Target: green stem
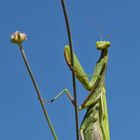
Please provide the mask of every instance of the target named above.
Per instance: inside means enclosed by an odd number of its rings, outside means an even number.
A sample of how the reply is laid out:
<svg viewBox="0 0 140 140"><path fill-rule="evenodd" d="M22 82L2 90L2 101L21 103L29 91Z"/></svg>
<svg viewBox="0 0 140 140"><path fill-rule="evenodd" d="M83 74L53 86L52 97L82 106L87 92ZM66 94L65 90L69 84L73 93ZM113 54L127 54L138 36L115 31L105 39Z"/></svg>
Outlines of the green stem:
<svg viewBox="0 0 140 140"><path fill-rule="evenodd" d="M45 110L45 106L43 100L41 96L41 94L38 87L32 72L27 59L23 48L21 44L19 44L19 48L22 55L22 57L25 63L26 67L28 71L33 84L37 94L39 100L44 114L47 122L52 133L54 140L58 140L58 139L54 130L53 125L52 125L50 120L46 109Z"/></svg>
<svg viewBox="0 0 140 140"><path fill-rule="evenodd" d="M71 62L73 68L74 66L74 60L73 53L72 40L72 36L71 35L69 22L66 8L65 4L65 0L61 0L61 2L62 6L65 19L65 20L67 31L69 43L71 56ZM79 140L79 135L78 122L78 118L77 103L77 99L76 86L76 82L74 70L72 68L72 76L73 86L74 100L75 115L76 129L76 136L77 140Z"/></svg>

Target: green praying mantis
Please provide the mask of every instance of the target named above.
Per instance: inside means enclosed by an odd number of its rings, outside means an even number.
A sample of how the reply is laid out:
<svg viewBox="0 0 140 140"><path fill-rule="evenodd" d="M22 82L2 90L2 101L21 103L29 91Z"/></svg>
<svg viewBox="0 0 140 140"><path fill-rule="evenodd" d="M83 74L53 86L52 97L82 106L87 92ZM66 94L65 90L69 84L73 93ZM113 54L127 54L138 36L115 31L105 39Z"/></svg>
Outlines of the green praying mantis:
<svg viewBox="0 0 140 140"><path fill-rule="evenodd" d="M87 108L87 110L81 125L80 128L80 136L79 136L81 140L110 140L109 126L108 117L107 105L106 98L105 79L106 69L107 69L108 55L108 48L111 44L110 42L106 41L99 41L97 42L96 43L96 48L101 51L101 54L99 60L97 61L95 69L93 74L91 80L89 80L88 76L83 69L75 53L73 53L74 57L74 67L72 67L70 53L70 49L69 45L65 46L64 53L65 59L70 69L73 69L76 77L79 81L83 85L85 89L89 91L89 93L87 97L82 104L78 108L77 106L78 111ZM74 100L67 88L65 89L64 90L48 102L52 102L65 93L68 96L74 106Z"/></svg>

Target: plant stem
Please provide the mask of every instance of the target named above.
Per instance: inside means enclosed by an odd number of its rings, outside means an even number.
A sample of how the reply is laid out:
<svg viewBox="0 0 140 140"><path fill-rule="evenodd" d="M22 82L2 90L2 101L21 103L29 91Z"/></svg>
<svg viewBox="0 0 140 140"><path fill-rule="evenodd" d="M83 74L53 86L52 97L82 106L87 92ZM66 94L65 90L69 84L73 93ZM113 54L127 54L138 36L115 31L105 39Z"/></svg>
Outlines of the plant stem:
<svg viewBox="0 0 140 140"><path fill-rule="evenodd" d="M73 69L74 67L74 62L73 53L72 40L72 36L71 35L69 22L67 13L65 4L65 0L61 0L61 2L62 6L65 19L65 20L67 31L69 43L71 56L71 62ZM72 76L73 86L74 100L75 115L76 129L76 136L77 140L79 140L79 136L78 121L78 117L77 104L77 100L76 85L76 81L74 71L72 68Z"/></svg>
<svg viewBox="0 0 140 140"><path fill-rule="evenodd" d="M47 122L48 124L54 139L54 140L58 140L58 139L54 130L53 125L52 125L50 120L46 109L42 98L41 95L41 94L38 87L32 72L27 59L23 48L21 44L19 44L19 48L23 59L25 63L26 67L28 71L33 84L37 94L39 100L44 114Z"/></svg>

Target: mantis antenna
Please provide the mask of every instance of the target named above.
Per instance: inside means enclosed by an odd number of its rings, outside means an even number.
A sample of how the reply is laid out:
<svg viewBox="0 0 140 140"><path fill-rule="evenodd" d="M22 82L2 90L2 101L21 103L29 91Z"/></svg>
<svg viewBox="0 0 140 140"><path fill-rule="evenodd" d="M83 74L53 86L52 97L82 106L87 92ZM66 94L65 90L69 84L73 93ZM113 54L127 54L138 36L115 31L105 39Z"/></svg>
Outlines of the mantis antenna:
<svg viewBox="0 0 140 140"><path fill-rule="evenodd" d="M106 35L105 34L105 39L106 39L110 38L113 34L119 31L128 24L129 21L127 19L126 21L114 30L110 33ZM100 41L104 40L103 39L103 35L101 29L98 24L94 21L94 23L92 20L92 27L93 25L97 32L98 32ZM90 23L91 23L91 22L90 21Z"/></svg>
<svg viewBox="0 0 140 140"><path fill-rule="evenodd" d="M114 30L110 33L105 36L106 39L110 37L115 33L119 31L128 24L128 20L126 21Z"/></svg>
<svg viewBox="0 0 140 140"><path fill-rule="evenodd" d="M104 40L103 39L103 35L101 29L98 24L94 21L94 23L92 20L92 23L90 22L92 25L93 27L94 25L94 27L98 33L99 35L100 41Z"/></svg>

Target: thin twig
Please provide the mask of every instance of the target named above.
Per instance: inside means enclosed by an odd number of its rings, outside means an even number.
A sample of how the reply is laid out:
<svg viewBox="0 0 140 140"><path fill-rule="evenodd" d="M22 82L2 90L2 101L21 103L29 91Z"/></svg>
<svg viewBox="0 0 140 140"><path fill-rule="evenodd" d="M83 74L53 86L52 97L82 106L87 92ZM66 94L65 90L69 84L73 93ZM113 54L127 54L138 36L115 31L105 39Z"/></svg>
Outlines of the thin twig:
<svg viewBox="0 0 140 140"><path fill-rule="evenodd" d="M22 45L19 45L19 48L22 55L24 61L27 69L29 73L31 79L35 89L39 100L44 114L48 124L53 136L54 140L58 140L58 139L54 130L53 125L52 125L50 120L46 109L44 105L43 98L42 100L41 94L38 87L32 72L27 59L23 48Z"/></svg>
<svg viewBox="0 0 140 140"><path fill-rule="evenodd" d="M62 6L65 19L65 20L67 31L69 43L71 56L71 62L73 68L74 66L74 62L73 53L72 40L72 36L71 35L69 22L68 18L65 4L65 0L61 0L61 2ZM76 129L76 134L77 140L79 140L79 136L78 121L78 117L77 104L77 100L76 85L76 81L74 71L72 68L72 75L73 87L74 99L75 107L74 105L75 111L75 115Z"/></svg>

